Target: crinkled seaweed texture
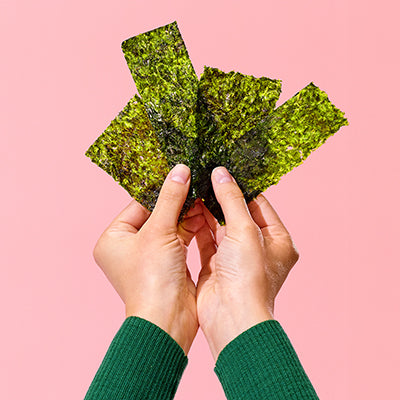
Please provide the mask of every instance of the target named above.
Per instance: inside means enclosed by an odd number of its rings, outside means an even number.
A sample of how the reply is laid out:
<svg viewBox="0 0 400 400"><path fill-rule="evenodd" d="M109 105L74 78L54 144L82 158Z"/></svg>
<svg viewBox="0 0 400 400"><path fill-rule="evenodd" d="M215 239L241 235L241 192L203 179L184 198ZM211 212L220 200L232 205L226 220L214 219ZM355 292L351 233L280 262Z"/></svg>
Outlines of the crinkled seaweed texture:
<svg viewBox="0 0 400 400"><path fill-rule="evenodd" d="M281 81L270 79L265 77L257 78L232 71L228 73L225 73L216 68L212 68L206 66L199 82L199 101L204 102L208 112L212 114L219 132L218 139L221 139L224 144L229 147L241 136L256 125L264 116L272 112L281 92ZM212 137L209 139L213 140L216 138Z"/></svg>
<svg viewBox="0 0 400 400"><path fill-rule="evenodd" d="M121 46L127 63L138 90L143 100L147 113L161 145L161 149L165 153L168 163L171 168L178 163L184 163L190 167L193 177L187 200L185 205L185 209L193 203L196 197L194 190L200 174L200 157L196 147L197 129L196 121L198 80L176 22L167 25L128 39L123 42Z"/></svg>
<svg viewBox="0 0 400 400"><path fill-rule="evenodd" d="M183 213L192 205L196 197L202 197L206 205L219 221L223 223L223 214L212 189L210 175L213 168L223 164L232 173L248 201L272 185L277 183L281 177L303 162L311 152L320 146L341 127L348 124L344 114L329 101L327 94L311 83L278 108L274 109L281 92L281 81L264 77L258 78L233 71L226 73L215 68L205 67L203 74L198 81L176 22L167 25L128 39L122 43L122 50L141 97L136 95L88 150L85 154L107 172L133 196L150 210L153 208L163 181L169 170L177 163L183 163L191 167L192 177L190 190L183 209Z"/></svg>
<svg viewBox="0 0 400 400"><path fill-rule="evenodd" d="M168 155L171 167L176 164L176 160L190 165L192 154L184 142L197 137L196 120L198 80L176 22L165 26L125 40L121 46L133 78L145 105L150 120L161 142L163 151Z"/></svg>
<svg viewBox="0 0 400 400"><path fill-rule="evenodd" d="M160 149L160 145L145 110L142 100L136 94L125 107L91 146L85 154L95 163L109 174L133 197L149 209L153 209L163 182L168 173L169 167L165 155Z"/></svg>
<svg viewBox="0 0 400 400"><path fill-rule="evenodd" d="M281 81L264 77L258 78L232 71L228 73L223 72L216 68L205 67L199 82L198 101L198 113L199 127L206 127L199 131L197 147L201 149L205 178L198 191L199 196L204 198L207 206L219 220L223 220L222 211L215 197L209 177L213 169L220 165L225 165L230 171L243 169L247 163L246 158L233 159L232 154L236 146L236 141L244 135L273 110L281 92ZM239 182L241 176L239 172L234 178Z"/></svg>
<svg viewBox="0 0 400 400"><path fill-rule="evenodd" d="M236 146L231 154L230 167L233 174L240 174L240 185L245 194L246 199L250 200L270 186L277 183L283 175L304 162L311 152L319 147L342 126L349 124L343 113L329 101L327 94L311 83L258 123L254 128L250 130L236 142ZM246 159L246 164L244 168L239 164Z"/></svg>
<svg viewBox="0 0 400 400"><path fill-rule="evenodd" d="M283 175L303 163L310 153L318 148L331 136L343 126L348 124L343 112L334 106L329 100L327 94L312 83L311 83L278 108L263 121L258 124L253 130L248 132L248 136L259 137L261 146L263 144L267 151L261 161L262 171L252 177L246 182L247 190L261 193L265 188L277 183ZM238 148L248 146L244 144L239 144Z"/></svg>

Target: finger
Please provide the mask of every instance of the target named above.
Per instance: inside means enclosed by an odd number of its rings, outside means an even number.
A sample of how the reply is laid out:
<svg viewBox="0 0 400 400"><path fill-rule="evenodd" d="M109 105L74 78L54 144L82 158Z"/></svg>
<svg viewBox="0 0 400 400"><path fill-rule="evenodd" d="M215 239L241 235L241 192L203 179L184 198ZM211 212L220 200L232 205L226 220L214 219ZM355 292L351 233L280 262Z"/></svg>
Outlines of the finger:
<svg viewBox="0 0 400 400"><path fill-rule="evenodd" d="M139 230L149 217L150 213L145 207L135 200L133 199L123 211L113 220L108 229L117 229L120 231L127 231L135 233Z"/></svg>
<svg viewBox="0 0 400 400"><path fill-rule="evenodd" d="M256 199L250 202L248 206L252 217L257 224L261 229L268 226L277 225L283 225L283 224L278 215L269 202L263 194L259 194Z"/></svg>
<svg viewBox="0 0 400 400"><path fill-rule="evenodd" d="M200 229L205 223L205 217L201 214L199 214L189 218L185 218L178 226L178 230L177 232L178 236L182 239L185 245L188 246L193 238Z"/></svg>
<svg viewBox="0 0 400 400"><path fill-rule="evenodd" d="M213 170L211 177L214 191L223 212L228 230L233 229L241 229L244 225L254 224L250 214L244 197L240 189L226 168L222 167L218 167Z"/></svg>
<svg viewBox="0 0 400 400"><path fill-rule="evenodd" d="M196 240L200 256L202 268L206 268L210 261L211 257L215 254L217 250L217 246L214 239L212 232L208 224L204 224L201 228L196 234Z"/></svg>
<svg viewBox="0 0 400 400"><path fill-rule="evenodd" d="M185 218L190 217L192 217L199 214L202 214L203 211L200 203L199 202L195 202L192 208L191 207L185 215Z"/></svg>
<svg viewBox="0 0 400 400"><path fill-rule="evenodd" d="M219 245L225 234L225 226L221 226L218 221L208 209L202 201L201 204L203 210L203 214L213 234L217 246Z"/></svg>
<svg viewBox="0 0 400 400"><path fill-rule="evenodd" d="M200 206L202 207L202 211L205 218L214 235L215 236L216 236L217 230L220 225L217 220L209 210L203 202L201 202Z"/></svg>
<svg viewBox="0 0 400 400"><path fill-rule="evenodd" d="M190 183L190 170L185 164L178 164L168 174L161 189L157 202L149 220L155 223L159 229L166 230L176 230L179 215L187 195Z"/></svg>

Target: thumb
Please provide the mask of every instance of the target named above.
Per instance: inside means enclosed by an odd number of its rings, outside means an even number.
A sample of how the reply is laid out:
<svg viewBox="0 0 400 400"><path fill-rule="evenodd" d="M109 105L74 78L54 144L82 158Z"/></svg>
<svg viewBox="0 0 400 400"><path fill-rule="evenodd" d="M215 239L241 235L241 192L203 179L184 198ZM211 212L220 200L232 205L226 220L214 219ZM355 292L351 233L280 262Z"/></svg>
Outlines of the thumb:
<svg viewBox="0 0 400 400"><path fill-rule="evenodd" d="M188 193L190 182L190 170L185 164L178 164L168 174L161 189L157 202L150 218L150 220L157 224L158 228L163 229L177 229L177 226L179 215Z"/></svg>
<svg viewBox="0 0 400 400"><path fill-rule="evenodd" d="M254 224L243 195L239 187L234 179L225 167L216 167L213 171L211 176L213 187L217 200L221 207L225 218L227 231L231 230L242 229L244 225Z"/></svg>

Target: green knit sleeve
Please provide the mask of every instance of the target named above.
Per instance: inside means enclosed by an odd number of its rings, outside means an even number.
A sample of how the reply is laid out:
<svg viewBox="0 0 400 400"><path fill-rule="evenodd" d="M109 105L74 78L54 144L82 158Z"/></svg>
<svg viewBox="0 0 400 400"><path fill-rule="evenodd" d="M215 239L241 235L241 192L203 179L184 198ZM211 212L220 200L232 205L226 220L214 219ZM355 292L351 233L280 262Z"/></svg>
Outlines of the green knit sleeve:
<svg viewBox="0 0 400 400"><path fill-rule="evenodd" d="M127 317L117 332L85 396L85 400L130 400L137 399L156 400L173 399L183 372L188 362L187 356L179 345L170 335L153 323L139 317Z"/></svg>
<svg viewBox="0 0 400 400"><path fill-rule="evenodd" d="M294 349L291 344L289 339L278 321L274 320L267 320L256 325L242 333L225 346L219 355L214 370L222 385L228 400L260 400L319 399L300 362Z"/></svg>

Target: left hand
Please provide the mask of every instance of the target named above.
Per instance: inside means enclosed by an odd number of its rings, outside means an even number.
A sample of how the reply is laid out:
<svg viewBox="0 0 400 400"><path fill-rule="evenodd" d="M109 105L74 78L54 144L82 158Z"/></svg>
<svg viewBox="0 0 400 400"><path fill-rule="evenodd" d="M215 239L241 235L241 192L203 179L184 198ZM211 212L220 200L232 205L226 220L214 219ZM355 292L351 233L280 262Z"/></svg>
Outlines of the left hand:
<svg viewBox="0 0 400 400"><path fill-rule="evenodd" d="M205 222L201 206L198 204L187 213L183 221L178 226L178 218L188 192L190 181L190 171L187 166L179 164L170 171L161 189L157 203L152 213L134 200L120 213L100 237L93 252L95 260L125 303L126 316L138 316L155 324L168 333L182 348L187 355L198 329L196 305L196 288L186 264L187 246Z"/></svg>

